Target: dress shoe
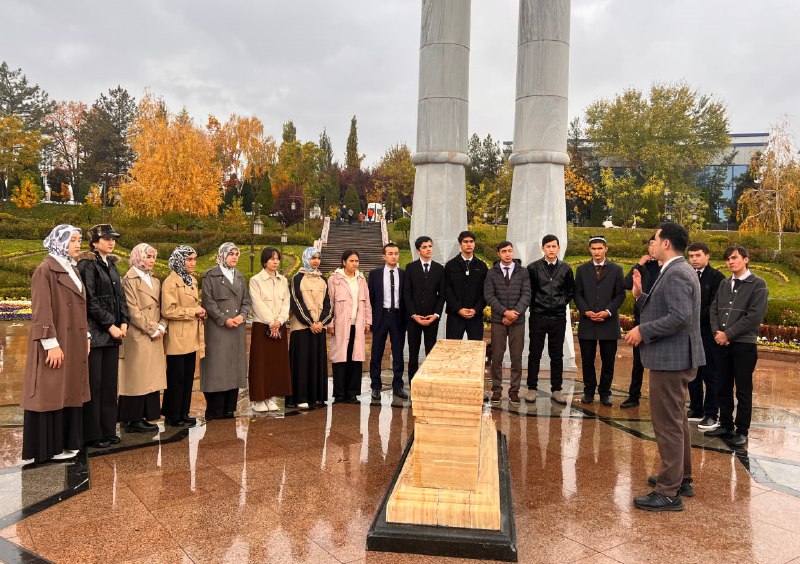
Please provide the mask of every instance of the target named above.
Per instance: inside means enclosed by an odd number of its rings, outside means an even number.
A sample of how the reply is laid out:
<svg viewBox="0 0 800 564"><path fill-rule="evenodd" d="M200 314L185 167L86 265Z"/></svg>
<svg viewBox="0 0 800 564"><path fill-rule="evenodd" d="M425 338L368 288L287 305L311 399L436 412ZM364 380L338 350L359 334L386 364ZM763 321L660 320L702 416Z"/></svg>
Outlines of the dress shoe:
<svg viewBox="0 0 800 564"><path fill-rule="evenodd" d="M493 393L491 397L491 403L496 405L500 404L502 396L501 392L497 391L499 392L493 392Z"/></svg>
<svg viewBox="0 0 800 564"><path fill-rule="evenodd" d="M600 400L603 406L611 406L613 405L613 401L611 400L611 396L600 396Z"/></svg>
<svg viewBox="0 0 800 564"><path fill-rule="evenodd" d="M169 426L178 427L182 427L186 426L186 422L182 419L178 419L172 420L168 418L165 418L164 421L165 421L165 425ZM206 417L206 420L208 420L208 417Z"/></svg>
<svg viewBox="0 0 800 564"><path fill-rule="evenodd" d="M341 403L345 403L347 399L348 398L340 397L334 397L333 403L336 404Z"/></svg>
<svg viewBox="0 0 800 564"><path fill-rule="evenodd" d="M60 453L53 456L51 460L61 461L62 460L68 460L74 458L77 454L78 451L69 450L65 450Z"/></svg>
<svg viewBox="0 0 800 564"><path fill-rule="evenodd" d="M584 404L590 404L594 402L594 396L589 394L584 393L579 401Z"/></svg>
<svg viewBox="0 0 800 564"><path fill-rule="evenodd" d="M625 409L636 407L639 407L640 403L638 398L636 398L628 397L625 401L620 404L620 408Z"/></svg>
<svg viewBox="0 0 800 564"><path fill-rule="evenodd" d="M719 424L717 420L713 417L710 416L703 419L698 425L698 429L708 431L718 428Z"/></svg>
<svg viewBox="0 0 800 564"><path fill-rule="evenodd" d="M733 434L733 429L728 429L730 428L720 426L715 429L709 430L710 431L705 431L704 435L708 437L714 437L725 438L732 437L734 433Z"/></svg>
<svg viewBox="0 0 800 564"><path fill-rule="evenodd" d="M732 447L739 448L746 447L748 440L748 436L737 432L737 433L729 437L724 439L727 444Z"/></svg>
<svg viewBox="0 0 800 564"><path fill-rule="evenodd" d="M151 425L142 420L134 422L130 422L126 427L126 432L133 433L149 433L154 431L154 427L157 429L157 426L151 426Z"/></svg>
<svg viewBox="0 0 800 564"><path fill-rule="evenodd" d="M696 422L701 421L704 417L704 415L702 411L697 411L690 409L687 412L687 419L690 421L694 421Z"/></svg>
<svg viewBox="0 0 800 564"><path fill-rule="evenodd" d="M159 429L159 428L158 424L155 424L143 419L140 421L149 429L154 431L155 430Z"/></svg>
<svg viewBox="0 0 800 564"><path fill-rule="evenodd" d="M509 402L513 405L517 406L520 404L520 400L519 395L517 392L512 392L510 393L509 394Z"/></svg>
<svg viewBox="0 0 800 564"><path fill-rule="evenodd" d="M565 400L561 391L553 391L551 397L551 401L560 405L566 405L567 401Z"/></svg>
<svg viewBox="0 0 800 564"><path fill-rule="evenodd" d="M186 425L194 425L197 423L197 419L194 417L192 417L187 414L182 417L182 418Z"/></svg>
<svg viewBox="0 0 800 564"><path fill-rule="evenodd" d="M679 496L686 497L691 497L695 496L695 491L692 485L692 478L684 478L681 482L678 493ZM650 476L647 481L650 486L655 487L657 482L657 476Z"/></svg>
<svg viewBox="0 0 800 564"><path fill-rule="evenodd" d="M356 396L351 396L347 399L346 403L351 404L360 404L360 402Z"/></svg>
<svg viewBox="0 0 800 564"><path fill-rule="evenodd" d="M373 390L372 389L370 398L372 402L376 403L380 403L381 399L381 391L379 390Z"/></svg>
<svg viewBox="0 0 800 564"><path fill-rule="evenodd" d="M232 411L228 412L225 412L222 418L225 419L231 419L235 418L234 412Z"/></svg>
<svg viewBox="0 0 800 564"><path fill-rule="evenodd" d="M99 439L101 440L98 440L87 443L87 446L94 448L97 448L102 449L107 448L111 446L111 444L108 440L104 439Z"/></svg>
<svg viewBox="0 0 800 564"><path fill-rule="evenodd" d="M406 393L404 389L396 389L398 390L393 390L393 395L398 398L404 400L410 399L409 398L409 397L407 393Z"/></svg>
<svg viewBox="0 0 800 564"><path fill-rule="evenodd" d="M649 511L683 511L685 507L680 496L665 496L654 491L645 495L636 497L633 502L635 507Z"/></svg>
<svg viewBox="0 0 800 564"><path fill-rule="evenodd" d="M120 437L116 435L111 435L113 436L106 437L105 440L110 444L118 444L122 441Z"/></svg>

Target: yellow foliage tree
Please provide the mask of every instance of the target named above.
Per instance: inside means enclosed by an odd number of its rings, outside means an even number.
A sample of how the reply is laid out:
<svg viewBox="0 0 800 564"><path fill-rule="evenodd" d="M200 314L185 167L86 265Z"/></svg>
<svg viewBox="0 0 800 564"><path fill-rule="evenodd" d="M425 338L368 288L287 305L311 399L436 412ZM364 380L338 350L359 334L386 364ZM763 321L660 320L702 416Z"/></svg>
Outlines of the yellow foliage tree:
<svg viewBox="0 0 800 564"><path fill-rule="evenodd" d="M11 200L19 209L30 209L38 204L42 196L41 190L39 188L30 178L24 178L20 184L12 191Z"/></svg>
<svg viewBox="0 0 800 564"><path fill-rule="evenodd" d="M221 167L217 159L212 138L203 130L195 126L185 112L176 117L169 114L162 101L147 93L140 103L137 120L130 140L131 146L137 155L137 159L120 188L122 206L133 216L153 217L172 212L196 216L207 216L217 213L222 197L220 187Z"/></svg>
<svg viewBox="0 0 800 564"><path fill-rule="evenodd" d="M266 174L276 161L277 155L277 146L274 139L270 136L264 136L264 128L262 122L256 117L244 117L233 113L226 123L222 124L214 116L210 116L206 128L211 136L218 161L221 167L221 179L224 184L228 179L236 177L237 182L236 189L239 194L245 180L251 181Z"/></svg>
<svg viewBox="0 0 800 564"><path fill-rule="evenodd" d="M87 204L98 208L102 206L102 192L98 184L94 184L89 187L86 195L85 200Z"/></svg>

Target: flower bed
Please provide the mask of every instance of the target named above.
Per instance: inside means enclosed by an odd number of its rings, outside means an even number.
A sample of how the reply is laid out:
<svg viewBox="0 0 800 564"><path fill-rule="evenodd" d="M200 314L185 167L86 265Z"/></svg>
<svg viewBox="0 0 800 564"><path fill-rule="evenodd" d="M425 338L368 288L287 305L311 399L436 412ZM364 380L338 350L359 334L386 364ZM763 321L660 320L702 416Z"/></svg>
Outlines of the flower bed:
<svg viewBox="0 0 800 564"><path fill-rule="evenodd" d="M31 302L28 300L2 299L4 300L0 300L0 321L16 321L31 320L32 317Z"/></svg>

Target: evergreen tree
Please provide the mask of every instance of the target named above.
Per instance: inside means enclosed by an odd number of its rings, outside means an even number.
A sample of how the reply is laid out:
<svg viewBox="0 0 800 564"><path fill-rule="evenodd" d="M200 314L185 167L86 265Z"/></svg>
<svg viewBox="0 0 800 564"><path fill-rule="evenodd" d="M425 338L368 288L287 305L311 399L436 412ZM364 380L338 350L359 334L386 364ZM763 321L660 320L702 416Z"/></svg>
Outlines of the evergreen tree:
<svg viewBox="0 0 800 564"><path fill-rule="evenodd" d="M290 120L283 124L283 128L282 137L284 143L289 143L297 141L297 132L294 123Z"/></svg>
<svg viewBox="0 0 800 564"><path fill-rule="evenodd" d="M320 157L319 167L320 171L328 171L333 165L333 161L334 155L331 141L325 128L323 131L320 135L319 141Z"/></svg>
<svg viewBox="0 0 800 564"><path fill-rule="evenodd" d="M27 77L22 73L22 69L11 70L5 61L0 66L0 117L8 117L15 116L22 120L27 131L42 130L42 120L53 111L55 104L49 98L48 94L36 84L29 84Z"/></svg>
<svg viewBox="0 0 800 564"><path fill-rule="evenodd" d="M354 185L349 185L347 188L344 199L344 205L348 210L352 209L354 211L354 215L358 215L359 211L362 211L361 203Z"/></svg>
<svg viewBox="0 0 800 564"><path fill-rule="evenodd" d="M365 157L363 155L359 155L358 146L357 119L355 115L351 119L350 129L347 141L346 152L346 168L350 170L359 170L361 163Z"/></svg>

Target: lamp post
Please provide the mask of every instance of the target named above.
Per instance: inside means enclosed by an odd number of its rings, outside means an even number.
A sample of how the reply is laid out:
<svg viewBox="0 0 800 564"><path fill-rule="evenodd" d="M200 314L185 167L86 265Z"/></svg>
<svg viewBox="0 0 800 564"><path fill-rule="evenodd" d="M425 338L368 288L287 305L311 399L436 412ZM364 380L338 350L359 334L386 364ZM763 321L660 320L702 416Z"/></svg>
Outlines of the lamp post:
<svg viewBox="0 0 800 564"><path fill-rule="evenodd" d="M670 194L670 190L666 187L664 190L664 212L665 216L668 221L671 221L671 214L669 214L668 207L668 203Z"/></svg>
<svg viewBox="0 0 800 564"><path fill-rule="evenodd" d="M284 257L283 256L284 245L286 244L288 239L287 234L285 230L283 230L280 237L281 247L281 257ZM282 268L282 263L281 266ZM282 258L281 259L282 262Z"/></svg>
<svg viewBox="0 0 800 564"><path fill-rule="evenodd" d="M256 235L261 235L263 232L263 227L264 225L258 214L259 207L258 203L253 203L253 220L251 226L250 263L250 273L254 273L254 260L255 256L254 245L254 239Z"/></svg>
<svg viewBox="0 0 800 564"><path fill-rule="evenodd" d="M48 167L43 160L39 168L41 175L43 186L44 197L46 201L51 201L49 186L48 188L47 177Z"/></svg>

